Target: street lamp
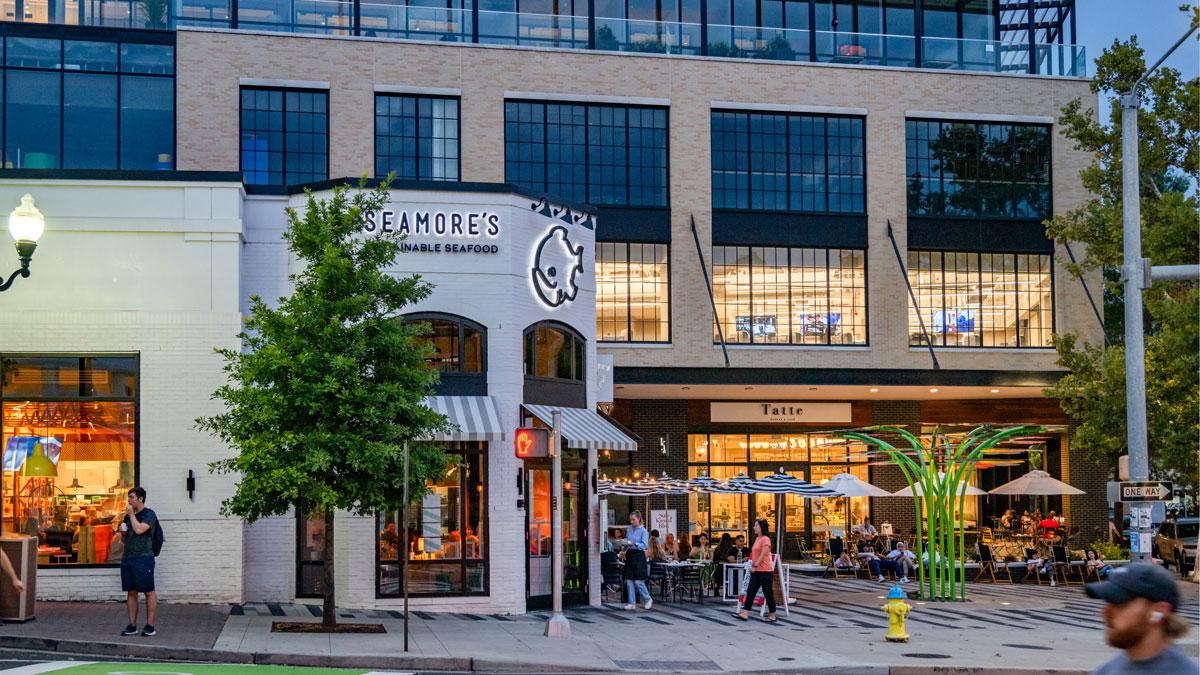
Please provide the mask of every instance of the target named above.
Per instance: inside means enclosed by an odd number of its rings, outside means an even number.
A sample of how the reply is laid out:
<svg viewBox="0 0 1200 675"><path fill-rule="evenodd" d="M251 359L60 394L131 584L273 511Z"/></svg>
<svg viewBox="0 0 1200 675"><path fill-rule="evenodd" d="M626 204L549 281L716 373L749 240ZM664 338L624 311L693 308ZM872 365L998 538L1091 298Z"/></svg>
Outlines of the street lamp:
<svg viewBox="0 0 1200 675"><path fill-rule="evenodd" d="M45 220L43 215L34 204L34 198L29 194L25 194L21 199L21 203L11 213L9 217L9 231L16 243L16 247L21 264L20 268L12 273L4 283L0 285L0 291L5 291L12 285L18 275L24 278L29 277L31 273L29 268L32 256L36 248L38 240L44 232L45 226Z"/></svg>

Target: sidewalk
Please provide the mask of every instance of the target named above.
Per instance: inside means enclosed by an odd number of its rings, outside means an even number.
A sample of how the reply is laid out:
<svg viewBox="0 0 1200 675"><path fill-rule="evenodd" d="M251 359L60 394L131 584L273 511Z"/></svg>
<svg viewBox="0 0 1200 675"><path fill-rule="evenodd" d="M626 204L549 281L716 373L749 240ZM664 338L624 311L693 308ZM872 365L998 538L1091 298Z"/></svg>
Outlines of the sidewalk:
<svg viewBox="0 0 1200 675"><path fill-rule="evenodd" d="M730 604L656 603L652 611L625 612L615 605L569 610L573 639L543 638L544 613L519 616L414 613L410 620L410 653L404 654L401 614L394 611L339 611L339 621L383 623L388 632L382 635L308 635L271 633L272 621L319 621L317 608L303 605L160 606L159 636L126 638L116 635L126 623L122 604L39 603L37 621L0 627L0 649L28 649L57 653L59 659L71 654L172 660L352 667L380 670L435 670L513 672L643 671L648 672L780 672L897 673L962 668L977 672L1086 672L1116 653L1104 645L1100 604L1085 597L1079 587L970 585L970 603L913 603L907 644L885 643L886 617L879 609L887 587L863 580L820 580L794 579L792 612L774 625L732 620ZM1180 611L1195 627L1200 620L1194 583L1182 586L1186 604ZM1200 653L1200 635L1194 627L1181 644L1193 655Z"/></svg>

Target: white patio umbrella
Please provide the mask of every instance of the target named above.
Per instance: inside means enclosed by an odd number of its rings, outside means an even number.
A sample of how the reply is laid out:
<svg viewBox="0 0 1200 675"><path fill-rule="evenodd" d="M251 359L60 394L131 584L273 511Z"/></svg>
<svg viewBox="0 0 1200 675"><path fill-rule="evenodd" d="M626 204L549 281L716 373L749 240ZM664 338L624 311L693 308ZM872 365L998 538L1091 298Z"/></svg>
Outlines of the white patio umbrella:
<svg viewBox="0 0 1200 675"><path fill-rule="evenodd" d="M963 480L959 485L957 496L986 496L988 492L976 487L970 485ZM907 487L894 493L893 496L902 497L910 497L914 495L913 487ZM923 485L917 482L916 489L916 496L924 497L923 490ZM945 472L939 472L937 481L941 482L945 480Z"/></svg>
<svg viewBox="0 0 1200 675"><path fill-rule="evenodd" d="M1017 479L991 490L989 494L1010 495L1080 495L1087 493L1052 477L1046 471L1034 470Z"/></svg>
<svg viewBox="0 0 1200 675"><path fill-rule="evenodd" d="M850 473L841 473L833 476L822 483L823 487L829 488L846 497L895 497L891 492L862 480ZM848 533L852 525L850 514L850 504L847 499L846 508L846 529Z"/></svg>

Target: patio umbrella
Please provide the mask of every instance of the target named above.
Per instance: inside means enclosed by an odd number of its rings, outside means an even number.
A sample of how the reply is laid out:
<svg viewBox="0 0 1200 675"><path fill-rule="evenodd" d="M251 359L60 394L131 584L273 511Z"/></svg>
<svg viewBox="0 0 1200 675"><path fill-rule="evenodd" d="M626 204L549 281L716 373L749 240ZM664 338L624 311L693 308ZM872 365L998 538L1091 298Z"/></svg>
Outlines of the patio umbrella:
<svg viewBox="0 0 1200 675"><path fill-rule="evenodd" d="M985 496L989 493L977 487L969 485L964 481L959 483L958 496ZM912 487L907 487L894 493L893 496L902 497L910 497L915 495ZM916 483L916 496L924 497L922 483ZM944 472L938 472L938 482L944 482L946 474Z"/></svg>
<svg viewBox="0 0 1200 675"><path fill-rule="evenodd" d="M1017 479L991 490L989 494L1014 495L1081 495L1085 492L1052 477L1046 471L1034 470Z"/></svg>
<svg viewBox="0 0 1200 675"><path fill-rule="evenodd" d="M746 494L751 491L746 488L755 481L743 473L740 473L734 477L721 482L716 486L710 489L710 492L722 494Z"/></svg>
<svg viewBox="0 0 1200 675"><path fill-rule="evenodd" d="M688 480L686 483L691 491L701 493L709 493L714 491L721 486L721 482L705 474L701 474Z"/></svg>
<svg viewBox="0 0 1200 675"><path fill-rule="evenodd" d="M824 497L836 497L841 496L838 492L823 486L816 485L787 474L781 470L776 473L756 480L749 481L745 486L747 492L776 494L776 529L777 543L776 554L783 555L784 494L795 494L805 498Z"/></svg>
<svg viewBox="0 0 1200 675"><path fill-rule="evenodd" d="M850 473L839 473L821 483L823 487L829 488L846 497L890 497L894 496L891 492L862 480ZM847 499L846 508L846 529L848 534L852 526L850 514L850 503Z"/></svg>

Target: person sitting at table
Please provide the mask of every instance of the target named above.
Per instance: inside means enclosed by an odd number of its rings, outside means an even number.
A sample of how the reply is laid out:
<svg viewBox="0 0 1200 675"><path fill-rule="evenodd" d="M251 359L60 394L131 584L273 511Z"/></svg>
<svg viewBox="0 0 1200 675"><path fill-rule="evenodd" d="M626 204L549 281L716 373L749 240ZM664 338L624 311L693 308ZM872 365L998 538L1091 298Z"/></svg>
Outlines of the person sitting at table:
<svg viewBox="0 0 1200 675"><path fill-rule="evenodd" d="M902 541L897 541L895 549L888 552L883 562L883 566L891 570L900 577L900 583L907 583L909 580L909 575L910 571L916 573L916 556L912 551L908 549L906 542Z"/></svg>
<svg viewBox="0 0 1200 675"><path fill-rule="evenodd" d="M869 517L864 517L862 523L855 527L853 531L855 532L864 539L874 539L878 533L875 527L873 526Z"/></svg>
<svg viewBox="0 0 1200 675"><path fill-rule="evenodd" d="M682 537L678 543L678 560L683 561L690 560L692 553L692 548L687 537Z"/></svg>
<svg viewBox="0 0 1200 675"><path fill-rule="evenodd" d="M1095 570L1100 579L1106 579L1113 570L1113 566L1103 559L1102 555L1098 551L1091 549L1087 549L1085 556L1086 564L1089 570Z"/></svg>
<svg viewBox="0 0 1200 675"><path fill-rule="evenodd" d="M702 562L710 562L713 558L713 552L709 544L709 539L708 535L704 533L699 533L697 540L697 546L690 551L690 556Z"/></svg>
<svg viewBox="0 0 1200 675"><path fill-rule="evenodd" d="M856 568L854 561L852 560L848 551L843 550L842 554L834 561L834 566L839 569L845 569L852 570Z"/></svg>
<svg viewBox="0 0 1200 675"><path fill-rule="evenodd" d="M667 560L665 551L659 539L659 534L658 530L651 530L648 545L646 551L647 560L651 562L664 562Z"/></svg>
<svg viewBox="0 0 1200 675"><path fill-rule="evenodd" d="M882 582L885 580L882 574L882 561L875 552L873 546L860 541L858 551L858 560L860 565L865 565L868 569L872 577L876 577L878 582Z"/></svg>
<svg viewBox="0 0 1200 675"><path fill-rule="evenodd" d="M733 539L729 533L725 532L721 536L715 548L713 555L713 560L723 563L727 562L734 545Z"/></svg>
<svg viewBox="0 0 1200 675"><path fill-rule="evenodd" d="M736 538L733 547L727 552L726 561L732 563L738 563L742 562L750 557L751 552L750 548L745 545L745 535L739 534Z"/></svg>
<svg viewBox="0 0 1200 675"><path fill-rule="evenodd" d="M1001 527L1008 530L1012 530L1019 522L1013 509L1007 509L1000 520Z"/></svg>
<svg viewBox="0 0 1200 675"><path fill-rule="evenodd" d="M668 560L676 560L681 559L679 553L679 546L674 534L675 533L667 533L665 539L663 546L664 552Z"/></svg>

